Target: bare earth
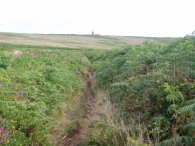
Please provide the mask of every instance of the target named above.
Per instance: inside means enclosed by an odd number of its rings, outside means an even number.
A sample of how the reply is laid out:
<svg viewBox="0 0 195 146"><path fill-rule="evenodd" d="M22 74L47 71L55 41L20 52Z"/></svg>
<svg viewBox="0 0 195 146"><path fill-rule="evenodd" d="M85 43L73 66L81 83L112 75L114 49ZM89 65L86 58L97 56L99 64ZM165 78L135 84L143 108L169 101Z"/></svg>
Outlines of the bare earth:
<svg viewBox="0 0 195 146"><path fill-rule="evenodd" d="M96 99L92 89L93 87L95 75L92 69L91 71L90 69L89 73L88 78L86 82L86 91L85 95L86 101L84 116L83 114L80 125L75 132L71 135L66 135L57 140L55 145L60 146L75 146L80 145L85 143L89 130L89 126L92 121L93 123L93 118L95 115L95 107Z"/></svg>

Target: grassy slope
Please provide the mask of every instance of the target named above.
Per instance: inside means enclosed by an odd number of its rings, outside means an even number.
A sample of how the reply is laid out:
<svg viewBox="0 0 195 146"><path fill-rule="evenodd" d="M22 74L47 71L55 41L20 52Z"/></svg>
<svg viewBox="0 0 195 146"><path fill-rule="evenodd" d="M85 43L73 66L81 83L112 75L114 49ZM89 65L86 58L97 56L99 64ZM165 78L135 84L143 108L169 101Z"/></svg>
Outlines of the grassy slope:
<svg viewBox="0 0 195 146"><path fill-rule="evenodd" d="M27 34L0 33L0 87L1 91L0 95L1 101L3 106L0 106L0 120L3 120L0 126L5 128L5 133L12 135L9 143L17 144L39 144L48 145L50 141L47 138L50 131L61 129L60 134L63 134L63 126L59 125L63 122L67 123L79 119L81 110L78 104L83 104L77 102L79 96L72 96L82 91L80 79L82 80L86 74L89 63L80 51L95 49L108 49L121 48L129 44L140 44L147 40L160 42L175 41L175 38L153 38L135 37L103 36L90 36L68 35L49 35ZM62 115L69 113L71 117L75 113L79 113L73 119L62 119L56 115L63 111L67 112ZM56 126L50 126L55 122ZM60 131L52 133L55 135ZM17 50L19 54L17 58ZM54 116L58 121L54 120ZM80 112L74 112L78 110ZM59 108L63 106L64 108ZM96 52L100 53L101 51Z"/></svg>
<svg viewBox="0 0 195 146"><path fill-rule="evenodd" d="M106 49L121 48L130 44L136 45L139 44L143 43L145 41L158 41L167 42L167 41L171 42L175 41L176 38L157 38L141 37L121 36L105 36L97 35L93 36L89 35L54 35L28 34L8 33L0 33L0 43L14 44L21 45L26 45L47 46L51 47L72 48L78 48L99 49Z"/></svg>
<svg viewBox="0 0 195 146"><path fill-rule="evenodd" d="M55 49L56 50L50 48L40 49L40 47L32 47L28 48L27 46L8 45L0 45L0 122L0 128L3 128L3 141L5 145L41 145L49 145L50 141L47 136L53 128L52 124L57 115L61 113L61 105L65 106L66 113L62 112L63 116L71 110L71 108L75 103L75 94L77 94L83 90L82 81L85 77L88 69L89 63L85 57L78 51Z"/></svg>

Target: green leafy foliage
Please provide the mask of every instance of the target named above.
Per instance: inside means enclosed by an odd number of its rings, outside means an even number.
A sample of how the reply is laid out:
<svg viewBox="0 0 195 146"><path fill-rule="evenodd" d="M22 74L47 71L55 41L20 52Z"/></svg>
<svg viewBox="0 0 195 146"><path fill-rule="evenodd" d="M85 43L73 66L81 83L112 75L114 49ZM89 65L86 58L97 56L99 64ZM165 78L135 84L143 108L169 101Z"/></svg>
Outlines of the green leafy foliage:
<svg viewBox="0 0 195 146"><path fill-rule="evenodd" d="M72 101L72 96L83 89L80 80L84 78L89 64L86 58L81 53L68 50L48 49L41 49L38 47L32 47L28 48L24 47L5 45L0 45L0 125L4 130L4 136L2 140L4 145L47 145L51 145L48 135L51 129L52 120L56 120L53 117L58 114L60 105L63 102L68 103Z"/></svg>
<svg viewBox="0 0 195 146"><path fill-rule="evenodd" d="M88 140L88 145L93 146L117 146L121 145L125 146L127 142L126 139L127 139L125 134L122 130L118 130L113 127L110 126L102 123L98 124L96 125L96 128L100 129L99 130L98 135L96 132L96 136L92 135L91 134Z"/></svg>
<svg viewBox="0 0 195 146"><path fill-rule="evenodd" d="M152 43L146 42L145 44L137 46L130 46L124 49L109 51L100 56L90 58L95 64L98 86L102 88L106 88L109 92L109 99L112 103L113 107L117 109L124 121L126 125L132 124L132 120L136 128L139 129L140 125L143 127L145 142L155 145L161 142L163 143L160 145L178 145L179 142L183 145L192 145L192 141L190 141L193 137L189 130L188 125L193 128L193 124L189 124L194 121L194 113L195 105L194 107L195 89L194 79L195 65L195 37L186 37L178 41L168 45L164 44ZM132 135L137 133L130 129L129 133Z"/></svg>
<svg viewBox="0 0 195 146"><path fill-rule="evenodd" d="M190 139L187 138L189 137L181 136L183 137L179 136L177 136L171 139L165 140L157 145L160 146L171 146L169 145L174 146L178 146L182 144L183 145L192 145L189 143L192 143L192 140Z"/></svg>

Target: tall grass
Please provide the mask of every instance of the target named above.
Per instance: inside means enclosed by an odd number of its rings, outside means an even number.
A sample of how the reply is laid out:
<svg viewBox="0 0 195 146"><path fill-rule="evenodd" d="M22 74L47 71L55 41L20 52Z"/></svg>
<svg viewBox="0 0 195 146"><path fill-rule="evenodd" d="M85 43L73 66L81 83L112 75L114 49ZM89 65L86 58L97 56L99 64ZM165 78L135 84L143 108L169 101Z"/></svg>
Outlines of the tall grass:
<svg viewBox="0 0 195 146"><path fill-rule="evenodd" d="M123 120L119 115L116 109L114 109L112 105L108 99L108 93L104 90L98 90L96 94L97 98L97 102L96 109L97 109L96 114L96 119L92 124L93 128L93 132L95 128L96 130L90 136L89 134L88 145L99 146L146 146L141 139L143 139L142 135L140 130L140 135L139 139L136 139L131 136L129 132L130 128L134 125L125 125Z"/></svg>

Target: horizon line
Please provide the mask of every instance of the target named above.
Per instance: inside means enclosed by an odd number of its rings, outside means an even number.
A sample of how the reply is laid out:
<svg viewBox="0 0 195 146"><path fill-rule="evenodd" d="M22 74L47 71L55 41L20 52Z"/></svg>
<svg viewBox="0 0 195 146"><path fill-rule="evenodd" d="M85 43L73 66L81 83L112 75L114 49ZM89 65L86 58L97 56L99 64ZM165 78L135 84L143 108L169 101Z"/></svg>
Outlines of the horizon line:
<svg viewBox="0 0 195 146"><path fill-rule="evenodd" d="M0 31L0 33L20 34L24 34L39 35L68 35L72 36L70 35L85 36L109 36L107 37L111 36L118 37L116 36L121 37L131 37L146 38L182 38L188 35L187 33L185 36L174 36L176 37L170 36L150 36L134 35L119 35L111 34L113 35L108 34L110 35L106 34L97 34L99 33L95 34L97 33L91 34L87 33L83 34L69 33L36 33L20 32L8 32Z"/></svg>

